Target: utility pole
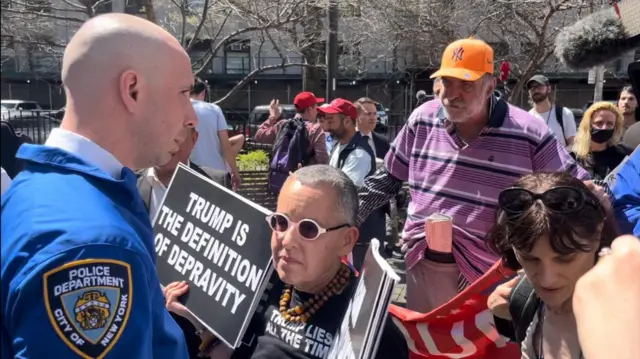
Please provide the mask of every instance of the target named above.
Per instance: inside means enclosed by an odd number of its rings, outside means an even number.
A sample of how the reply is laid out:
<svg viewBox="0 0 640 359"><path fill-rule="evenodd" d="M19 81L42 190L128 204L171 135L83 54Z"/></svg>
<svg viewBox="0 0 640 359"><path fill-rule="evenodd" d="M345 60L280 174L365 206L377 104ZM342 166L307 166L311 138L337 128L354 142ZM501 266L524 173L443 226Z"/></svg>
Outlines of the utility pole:
<svg viewBox="0 0 640 359"><path fill-rule="evenodd" d="M325 101L330 102L335 97L336 83L336 79L338 63L338 39L337 35L338 31L338 17L339 17L337 0L328 0L328 5L327 14L329 27L328 36L326 43L326 63L327 67L326 76L326 90Z"/></svg>
<svg viewBox="0 0 640 359"><path fill-rule="evenodd" d="M603 95L604 78L605 68L602 64L594 67L593 71L595 72L595 82L593 99L593 103L600 101L602 101ZM595 10L595 5L593 0L589 1L590 13L594 14Z"/></svg>
<svg viewBox="0 0 640 359"><path fill-rule="evenodd" d="M602 101L603 97L603 93L604 79L605 70L604 66L600 65L595 67L595 83L593 100L594 104L595 102Z"/></svg>

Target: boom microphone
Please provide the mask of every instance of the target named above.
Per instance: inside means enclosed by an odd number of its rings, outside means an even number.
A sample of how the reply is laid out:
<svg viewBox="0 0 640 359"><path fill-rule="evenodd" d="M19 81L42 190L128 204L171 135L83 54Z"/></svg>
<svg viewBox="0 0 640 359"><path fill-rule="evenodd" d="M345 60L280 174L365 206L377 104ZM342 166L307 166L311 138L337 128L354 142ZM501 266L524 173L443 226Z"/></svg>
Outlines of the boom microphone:
<svg viewBox="0 0 640 359"><path fill-rule="evenodd" d="M604 64L620 57L627 52L640 47L640 0L622 0L611 7L594 13L563 29L556 38L555 45L555 54L564 64L573 69L585 69Z"/></svg>
<svg viewBox="0 0 640 359"><path fill-rule="evenodd" d="M416 97L418 101L423 101L427 96L426 92L424 90L420 90L416 93Z"/></svg>

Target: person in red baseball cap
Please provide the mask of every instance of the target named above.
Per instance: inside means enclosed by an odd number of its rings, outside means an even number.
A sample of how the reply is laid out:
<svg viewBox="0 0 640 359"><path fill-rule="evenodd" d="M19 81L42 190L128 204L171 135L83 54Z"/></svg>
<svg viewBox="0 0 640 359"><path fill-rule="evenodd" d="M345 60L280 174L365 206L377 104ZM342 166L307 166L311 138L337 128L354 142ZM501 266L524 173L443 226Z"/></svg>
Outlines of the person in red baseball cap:
<svg viewBox="0 0 640 359"><path fill-rule="evenodd" d="M324 115L327 129L335 140L332 151L330 155L329 164L335 167L342 168L357 186L362 186L365 178L374 166L369 166L372 160L366 150L360 148L360 144L361 140L366 140L364 143L370 148L368 144L368 138L364 139L357 130L356 125L356 121L358 117L358 113L357 109L353 103L347 100L341 98L337 98L327 105L317 108L321 115Z"/></svg>
<svg viewBox="0 0 640 359"><path fill-rule="evenodd" d="M330 165L340 169L359 187L363 186L366 177L370 176L376 170L375 154L369 143L368 137L362 135L356 128L356 121L358 117L358 110L352 102L341 98L337 98L327 105L322 106L317 109L325 118L327 128L334 139L329 160ZM371 223L363 223L357 244L353 250L352 264L360 270L371 238L366 231L367 227L371 227Z"/></svg>
<svg viewBox="0 0 640 359"><path fill-rule="evenodd" d="M355 125L358 115L357 109L353 103L341 98L337 98L329 104L322 105L318 109L318 113L324 117L324 129L331 134L333 141L331 146L327 146L332 148L335 144L333 142L348 143L357 130ZM346 120L348 118L351 120Z"/></svg>
<svg viewBox="0 0 640 359"><path fill-rule="evenodd" d="M317 98L313 93L309 92L300 92L294 99L294 105L298 114L302 117L310 121L315 122L317 115L317 105L325 102L325 98Z"/></svg>
<svg viewBox="0 0 640 359"><path fill-rule="evenodd" d="M306 126L308 134L309 150L309 161L303 165L316 164L328 164L328 157L325 136L321 126L317 123L318 105L324 102L324 98L319 98L310 92L302 92L294 97L294 105L296 110L296 114L294 118L301 119L306 122ZM278 99L271 100L268 119L260 126L255 135L255 141L259 143L274 144L277 135L284 127L290 119L283 119L281 114L280 103Z"/></svg>

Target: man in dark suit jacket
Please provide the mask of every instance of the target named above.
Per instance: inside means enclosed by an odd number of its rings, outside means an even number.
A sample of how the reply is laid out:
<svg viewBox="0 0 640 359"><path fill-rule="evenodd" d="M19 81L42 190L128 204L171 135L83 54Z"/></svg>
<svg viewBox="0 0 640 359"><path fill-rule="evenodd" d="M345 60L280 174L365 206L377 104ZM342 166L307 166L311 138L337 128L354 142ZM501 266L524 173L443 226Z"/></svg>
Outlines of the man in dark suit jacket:
<svg viewBox="0 0 640 359"><path fill-rule="evenodd" d="M230 175L226 172L199 166L189 160L190 155L198 137L198 133L193 127L185 130L190 132L182 143L181 143L177 152L173 154L169 162L164 165L139 171L137 186L146 207L150 214L150 219L153 220L157 212L168 187L174 172L180 162L188 165L192 169L202 175L230 189L231 189L231 180ZM190 358L198 358L199 347L201 343L201 339L196 333L195 327L186 319L180 316L171 313L171 315L184 332L185 338L189 352Z"/></svg>
<svg viewBox="0 0 640 359"><path fill-rule="evenodd" d="M371 132L371 137L373 141L374 145L374 150L377 158L383 160L390 148L390 143L386 136L380 134L375 132Z"/></svg>
<svg viewBox="0 0 640 359"><path fill-rule="evenodd" d="M367 136L370 140L369 143L378 159L384 159L390 147L389 140L384 136L378 133L374 132L377 122L377 113L376 102L368 98L364 97L357 100L354 104L358 110L357 129L363 136Z"/></svg>
<svg viewBox="0 0 640 359"><path fill-rule="evenodd" d="M354 103L358 111L357 127L363 137L367 137L369 145L372 149L376 158L376 163L378 167L382 164L383 160L390 148L389 140L384 136L374 131L377 121L377 113L376 102L368 98L364 97L359 99ZM372 238L377 238L382 244L386 237L386 215L390 210L390 206L386 205L372 212L359 228L360 232L360 236L358 240L358 244L368 244ZM354 262L365 254L361 253L365 248L361 248L357 245L354 249Z"/></svg>

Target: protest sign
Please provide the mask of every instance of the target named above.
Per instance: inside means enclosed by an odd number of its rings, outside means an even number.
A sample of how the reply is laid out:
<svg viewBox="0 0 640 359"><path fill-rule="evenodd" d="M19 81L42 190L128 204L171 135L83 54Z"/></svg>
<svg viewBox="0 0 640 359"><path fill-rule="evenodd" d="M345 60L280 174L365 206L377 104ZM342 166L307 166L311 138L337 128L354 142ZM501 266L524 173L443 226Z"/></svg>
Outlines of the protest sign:
<svg viewBox="0 0 640 359"><path fill-rule="evenodd" d="M379 241L373 238L365 259L362 270L359 276L357 284L343 319L341 327L336 335L328 357L332 359L366 359L375 357L380 338L388 315L388 308L395 283L400 280L397 274L379 254Z"/></svg>
<svg viewBox="0 0 640 359"><path fill-rule="evenodd" d="M270 212L181 164L174 175L154 221L155 247L157 258L157 270L162 286L178 281L188 281L190 290L184 303L194 316L209 330L230 347L238 347L251 319L273 269L271 263L270 237L272 232L265 218Z"/></svg>

